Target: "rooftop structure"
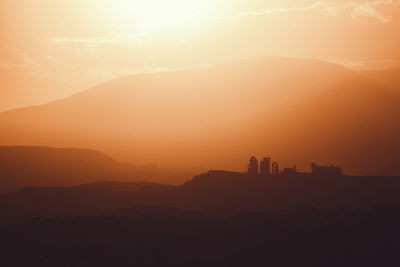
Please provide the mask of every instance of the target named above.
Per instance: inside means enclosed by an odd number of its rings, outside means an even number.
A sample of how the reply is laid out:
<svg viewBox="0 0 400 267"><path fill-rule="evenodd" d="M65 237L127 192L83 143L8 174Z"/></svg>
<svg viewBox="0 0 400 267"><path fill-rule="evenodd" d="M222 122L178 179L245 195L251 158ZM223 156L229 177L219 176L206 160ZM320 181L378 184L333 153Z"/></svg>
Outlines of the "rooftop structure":
<svg viewBox="0 0 400 267"><path fill-rule="evenodd" d="M255 156L252 156L249 161L247 168L247 174L253 176L261 175L262 176L277 176L282 175L289 176L294 174L324 176L342 176L343 172L341 168L332 165L326 166L320 166L314 163L311 164L311 173L301 173L297 171L296 165L291 168L285 168L281 171L279 167L279 162L275 161L271 163L271 157L265 157L259 162Z"/></svg>
<svg viewBox="0 0 400 267"><path fill-rule="evenodd" d="M335 176L341 176L343 173L342 169L338 167L332 165L326 166L320 166L315 163L313 163L312 162L311 167L312 174L316 175Z"/></svg>

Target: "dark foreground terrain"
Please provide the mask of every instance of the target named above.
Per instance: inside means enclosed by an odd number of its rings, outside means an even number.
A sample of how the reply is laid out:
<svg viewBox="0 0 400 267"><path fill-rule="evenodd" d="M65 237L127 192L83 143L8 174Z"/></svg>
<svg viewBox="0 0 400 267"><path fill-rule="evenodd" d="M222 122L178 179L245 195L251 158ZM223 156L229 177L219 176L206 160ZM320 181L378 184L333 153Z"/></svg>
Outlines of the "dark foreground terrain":
<svg viewBox="0 0 400 267"><path fill-rule="evenodd" d="M136 212L124 216L36 219L23 224L4 226L0 226L1 266L219 266L352 266L399 266L400 208L391 207L360 210L327 212L315 210L300 213L290 212L268 213L242 213L227 217L216 217L193 215L178 215L160 211Z"/></svg>
<svg viewBox="0 0 400 267"><path fill-rule="evenodd" d="M205 174L196 176L182 186L168 186L145 182L103 182L70 187L26 188L16 192L0 195L0 266L176 266L303 266L340 267L400 266L399 248L400 232L400 177L376 177L320 176L302 173L265 177L220 171L211 171Z"/></svg>
<svg viewBox="0 0 400 267"><path fill-rule="evenodd" d="M314 208L322 210L342 210L365 209L392 206L400 206L400 177L384 177L318 176L300 173L295 175L271 177L250 176L240 173L217 171L211 171L205 174L196 176L182 186L169 186L145 182L106 182L67 187L28 187L16 192L5 194L0 194L0 224L9 223L18 223L34 218L90 216L94 214L108 215L113 214L118 210L134 207L163 207L216 215L230 216L243 211L258 212L276 212L284 210L299 212L304 212Z"/></svg>

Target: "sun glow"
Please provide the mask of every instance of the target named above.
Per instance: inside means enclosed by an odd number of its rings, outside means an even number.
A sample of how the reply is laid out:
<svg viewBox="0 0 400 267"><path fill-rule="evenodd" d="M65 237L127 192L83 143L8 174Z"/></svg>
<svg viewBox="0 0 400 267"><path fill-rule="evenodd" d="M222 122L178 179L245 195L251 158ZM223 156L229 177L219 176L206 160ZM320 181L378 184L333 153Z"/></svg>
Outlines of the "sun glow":
<svg viewBox="0 0 400 267"><path fill-rule="evenodd" d="M164 32L169 31L173 31L193 26L198 24L208 16L213 5L211 0L127 0L113 0L108 2L107 6L107 10L113 18L124 23L128 24L133 27L144 33L159 31Z"/></svg>

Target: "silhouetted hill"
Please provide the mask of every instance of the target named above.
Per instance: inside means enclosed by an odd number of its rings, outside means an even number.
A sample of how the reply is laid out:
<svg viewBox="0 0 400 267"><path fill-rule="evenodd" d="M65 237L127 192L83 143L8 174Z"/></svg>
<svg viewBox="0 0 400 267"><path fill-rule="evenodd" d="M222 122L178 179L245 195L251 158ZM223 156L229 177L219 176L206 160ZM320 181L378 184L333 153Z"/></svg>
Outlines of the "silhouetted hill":
<svg viewBox="0 0 400 267"><path fill-rule="evenodd" d="M300 174L288 176L270 177L251 177L240 173L216 171L212 171L205 174L196 176L190 181L178 187L144 183L117 183L113 182L71 187L41 188L25 188L15 193L0 195L0 218L2 222L13 221L18 221L36 217L79 216L94 214L114 215L142 213L148 209L158 208L172 214L183 214L177 211L193 212L196 214L223 215L233 214L244 211L254 212L277 211L307 211L312 209L329 210L347 210L352 209L400 206L400 177L387 177L315 176L308 174Z"/></svg>
<svg viewBox="0 0 400 267"><path fill-rule="evenodd" d="M114 191L127 191L134 192L139 191L144 189L155 188L162 188L171 187L166 185L148 182L126 182L106 181L102 181L104 182L99 182L95 183L79 185L80 188L93 188L106 189Z"/></svg>
<svg viewBox="0 0 400 267"><path fill-rule="evenodd" d="M391 89L399 94L400 94L400 68L393 68L389 69L377 70L373 70L357 71L363 76L384 86Z"/></svg>
<svg viewBox="0 0 400 267"><path fill-rule="evenodd" d="M6 112L0 115L0 138L4 144L45 145L69 147L93 147L125 161L138 163L153 162L163 166L202 167L242 170L249 155L271 155L283 165L297 164L299 168L308 168L308 164L313 161L330 163L343 167L348 174L375 175L399 175L400 157L400 127L400 98L397 93L355 72L338 65L316 60L273 58L263 58L242 61L201 69L129 76L110 81L73 96L44 105Z"/></svg>
<svg viewBox="0 0 400 267"><path fill-rule="evenodd" d="M95 214L99 213L112 212L118 210L131 208L133 206L151 206L155 203L160 206L165 193L168 193L176 187L157 184L138 182L123 183L111 182L104 182L100 183L68 187L26 187L14 193L7 193L0 195L0 222L17 221L23 221L28 218L45 217L62 217Z"/></svg>
<svg viewBox="0 0 400 267"><path fill-rule="evenodd" d="M326 210L362 208L396 205L400 204L400 177L368 177L336 176L328 177L303 174L275 177L249 177L244 174L218 171L196 176L180 188L181 198L186 200L181 207L187 209L192 208L238 212L242 211L301 210L307 210L314 208Z"/></svg>
<svg viewBox="0 0 400 267"><path fill-rule="evenodd" d="M46 147L0 147L0 191L5 191L14 190L26 186L61 186L76 185L86 183L93 183L105 180L130 181L166 181L174 183L182 183L190 178L193 174L193 172L186 170L163 169L152 166L145 166L139 167L129 164L118 162L110 157L97 151L86 149L54 148ZM121 190L145 187L147 183L137 184L98 183L100 184L87 185L87 187L110 188L121 188Z"/></svg>

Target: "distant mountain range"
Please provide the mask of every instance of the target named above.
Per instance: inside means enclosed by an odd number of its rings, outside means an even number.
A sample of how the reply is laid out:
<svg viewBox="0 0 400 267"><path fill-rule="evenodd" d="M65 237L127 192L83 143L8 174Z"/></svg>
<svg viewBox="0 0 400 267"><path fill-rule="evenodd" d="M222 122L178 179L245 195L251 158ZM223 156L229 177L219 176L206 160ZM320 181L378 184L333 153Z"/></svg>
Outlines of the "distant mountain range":
<svg viewBox="0 0 400 267"><path fill-rule="evenodd" d="M86 149L54 148L46 147L0 147L0 192L20 189L22 187L34 186L38 187L51 186L72 186L80 184L91 183L90 187L119 189L120 183L97 183L100 181L106 180L111 181L115 180L124 181L142 181L169 182L175 184L182 184L193 176L196 172L192 170L180 169L163 169L152 165L140 166L135 166L131 164L121 163L104 154L97 151ZM145 187L148 182L135 183L132 187L128 187L130 191L140 188ZM124 184L123 190L128 190Z"/></svg>
<svg viewBox="0 0 400 267"><path fill-rule="evenodd" d="M399 206L400 177L358 177L344 176L330 177L309 175L269 177L256 177L234 172L212 171L196 176L186 183L180 186L170 186L152 183L134 182L102 182L69 187L26 187L19 191L0 195L0 223L22 221L32 218L72 217L77 216L133 216L139 214L162 214L181 215L187 214L198 215L224 216L244 212L309 211L313 209L324 210L336 210L369 209L373 208Z"/></svg>
<svg viewBox="0 0 400 267"><path fill-rule="evenodd" d="M221 169L243 170L249 155L270 155L284 166L298 165L299 169L307 168L311 161L334 164L343 167L347 174L400 175L400 92L395 75L384 72L365 73L349 70L339 65L317 60L274 58L260 58L231 63L208 68L151 74L142 74L115 79L73 96L43 105L14 110L0 114L0 139L3 145L41 145L63 147L87 147L102 151L123 161L139 163L153 162L159 165L184 167L201 166L208 169Z"/></svg>
<svg viewBox="0 0 400 267"><path fill-rule="evenodd" d="M398 93L399 93L400 89L400 68L393 68L391 69L373 70L371 70L357 71L366 78L378 83L378 84L382 85L386 88L392 89Z"/></svg>

